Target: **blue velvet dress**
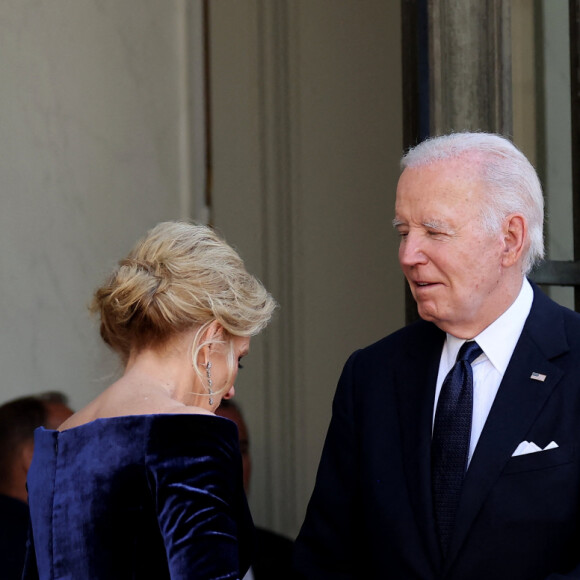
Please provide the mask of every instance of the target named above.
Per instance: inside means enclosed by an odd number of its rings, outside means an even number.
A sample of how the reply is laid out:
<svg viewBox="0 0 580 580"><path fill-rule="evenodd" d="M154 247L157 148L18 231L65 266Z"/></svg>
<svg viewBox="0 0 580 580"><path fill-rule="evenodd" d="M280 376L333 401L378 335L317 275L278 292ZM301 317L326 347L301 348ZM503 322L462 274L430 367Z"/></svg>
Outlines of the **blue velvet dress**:
<svg viewBox="0 0 580 580"><path fill-rule="evenodd" d="M253 528L242 484L242 470L236 424L226 419L207 415L180 415L165 414L116 417L101 419L61 432L39 428L35 434L35 451L28 477L28 486L33 538L24 578L85 580L172 579L228 580L242 578L249 565Z"/></svg>

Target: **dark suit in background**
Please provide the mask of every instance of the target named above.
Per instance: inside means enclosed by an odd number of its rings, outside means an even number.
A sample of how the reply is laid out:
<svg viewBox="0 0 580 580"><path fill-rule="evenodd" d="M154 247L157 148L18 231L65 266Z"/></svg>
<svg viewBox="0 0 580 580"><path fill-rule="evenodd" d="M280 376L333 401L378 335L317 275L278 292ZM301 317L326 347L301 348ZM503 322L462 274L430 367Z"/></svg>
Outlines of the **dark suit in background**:
<svg viewBox="0 0 580 580"><path fill-rule="evenodd" d="M420 145L404 162L398 190L395 225L401 235L400 261L424 321L417 322L352 355L344 367L333 403L333 413L306 518L295 545L295 564L304 579L351 580L362 578L398 580L531 580L580 578L580 316L558 305L534 286L532 304L494 399L463 480L449 546L445 551L438 535L432 497L431 448L437 382L443 349L450 337L473 340L506 312L519 296L525 274L543 252L541 191L535 173L522 155L501 137L479 134L457 134ZM483 224L484 212L503 191L508 202L495 205L501 219ZM538 445L538 452L513 456L524 440ZM502 181L493 194L490 174Z"/></svg>
<svg viewBox="0 0 580 580"><path fill-rule="evenodd" d="M28 528L30 516L27 503L0 493L0 577L4 580L21 580L25 557Z"/></svg>
<svg viewBox="0 0 580 580"><path fill-rule="evenodd" d="M291 568L291 564L293 547L293 541L286 537L267 529L256 527L256 551L252 567L254 580L292 580L296 577Z"/></svg>

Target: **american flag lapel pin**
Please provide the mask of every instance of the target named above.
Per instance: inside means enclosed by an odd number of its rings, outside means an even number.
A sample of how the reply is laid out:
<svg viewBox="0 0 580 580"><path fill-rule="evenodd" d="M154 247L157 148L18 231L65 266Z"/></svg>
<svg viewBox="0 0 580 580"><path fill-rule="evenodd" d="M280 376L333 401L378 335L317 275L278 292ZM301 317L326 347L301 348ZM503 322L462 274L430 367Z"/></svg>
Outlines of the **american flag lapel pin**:
<svg viewBox="0 0 580 580"><path fill-rule="evenodd" d="M536 380L542 382L544 382L546 378L546 376L547 375L536 372L532 372L531 376L529 377L533 380Z"/></svg>

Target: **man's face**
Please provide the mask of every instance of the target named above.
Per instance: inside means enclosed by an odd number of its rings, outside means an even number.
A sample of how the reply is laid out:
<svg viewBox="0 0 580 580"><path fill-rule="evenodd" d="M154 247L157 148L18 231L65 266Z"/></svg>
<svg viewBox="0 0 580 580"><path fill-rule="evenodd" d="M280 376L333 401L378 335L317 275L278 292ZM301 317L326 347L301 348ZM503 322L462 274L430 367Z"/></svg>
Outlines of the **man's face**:
<svg viewBox="0 0 580 580"><path fill-rule="evenodd" d="M397 190L395 224L400 236L399 260L417 304L419 314L422 318L433 322L441 329L461 338L473 338L500 315L509 305L503 293L502 253L504 246L502 233L491 234L482 228L479 210L485 199L483 187L476 175L478 170L469 165L469 159L461 159L440 161L428 166L405 170L400 178Z"/></svg>

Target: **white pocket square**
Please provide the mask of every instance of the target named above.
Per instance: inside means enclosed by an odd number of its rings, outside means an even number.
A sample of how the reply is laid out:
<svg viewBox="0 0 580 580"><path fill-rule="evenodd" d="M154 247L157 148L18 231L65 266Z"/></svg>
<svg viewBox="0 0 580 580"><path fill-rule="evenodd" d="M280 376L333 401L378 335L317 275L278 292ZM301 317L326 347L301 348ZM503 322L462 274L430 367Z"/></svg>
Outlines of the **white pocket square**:
<svg viewBox="0 0 580 580"><path fill-rule="evenodd" d="M554 441L551 442L545 447L543 449L534 443L526 441L522 441L518 446L512 455L512 457L544 451L557 448L560 446Z"/></svg>

